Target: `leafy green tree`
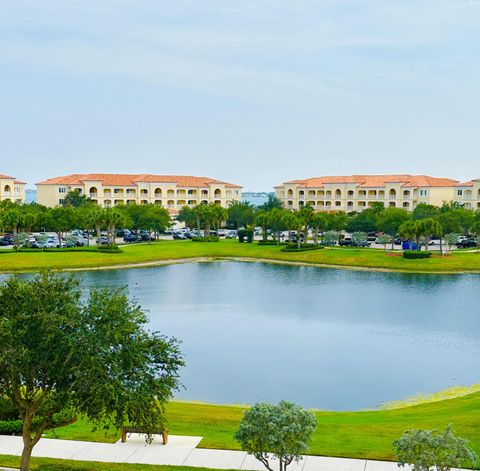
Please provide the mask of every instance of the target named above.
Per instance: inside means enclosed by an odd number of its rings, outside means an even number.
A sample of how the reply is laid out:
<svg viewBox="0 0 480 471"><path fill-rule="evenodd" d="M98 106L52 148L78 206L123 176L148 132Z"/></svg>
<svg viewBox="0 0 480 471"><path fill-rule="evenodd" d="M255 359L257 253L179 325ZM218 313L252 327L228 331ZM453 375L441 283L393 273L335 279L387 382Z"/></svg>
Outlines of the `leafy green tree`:
<svg viewBox="0 0 480 471"><path fill-rule="evenodd" d="M399 228L398 232L401 237L408 239L412 242L415 241L417 245L417 250L420 250L420 245L421 231L419 226L418 221L412 220L408 220L403 223Z"/></svg>
<svg viewBox="0 0 480 471"><path fill-rule="evenodd" d="M107 230L108 244L115 244L116 228L125 225L126 218L124 213L122 213L119 209L115 208L105 208L103 211L103 221Z"/></svg>
<svg viewBox="0 0 480 471"><path fill-rule="evenodd" d="M268 225L277 242L280 243L280 232L285 229L284 219L286 214L288 214L288 211L278 208L274 208L268 212L268 216L269 220Z"/></svg>
<svg viewBox="0 0 480 471"><path fill-rule="evenodd" d="M355 232L351 234L352 245L355 246L362 246L366 245L367 241L367 234L364 232Z"/></svg>
<svg viewBox="0 0 480 471"><path fill-rule="evenodd" d="M447 255L451 252L452 248L456 243L460 235L461 234L455 233L446 233L444 237L445 242L446 246L446 253Z"/></svg>
<svg viewBox="0 0 480 471"><path fill-rule="evenodd" d="M265 403L258 403L245 412L239 428L235 435L235 439L239 442L243 450L252 455L264 465L269 471L273 471L272 457L278 461L279 471L285 471L292 462L299 462L302 458L302 454L308 451L309 443L316 426L316 420L314 415L299 406L287 401L281 401L277 406Z"/></svg>
<svg viewBox="0 0 480 471"><path fill-rule="evenodd" d="M227 219L228 215L228 210L217 204L212 203L210 207L211 221L212 225L217 232L223 223ZM248 224L252 224L254 220L254 215L252 209L252 218Z"/></svg>
<svg viewBox="0 0 480 471"><path fill-rule="evenodd" d="M348 218L347 214L343 211L337 211L333 213L327 213L328 229L339 232L345 230L348 222Z"/></svg>
<svg viewBox="0 0 480 471"><path fill-rule="evenodd" d="M54 415L66 410L83 415L94 424L119 427L126 423L143 427L148 435L164 423L164 406L179 386L178 372L184 363L177 341L146 330L147 317L140 307L126 297L124 290L93 290L84 302L76 278L45 273L27 281L11 277L0 286L0 389L9 399L23 421L23 450L21 458L21 471L28 471L32 450L52 422Z"/></svg>
<svg viewBox="0 0 480 471"><path fill-rule="evenodd" d="M399 228L403 223L411 219L411 215L406 211L400 208L387 208L379 215L378 224L378 229L386 234L391 235L392 250L393 248L393 241L397 236Z"/></svg>
<svg viewBox="0 0 480 471"><path fill-rule="evenodd" d="M412 213L412 219L417 220L428 218L436 218L440 215L440 210L437 206L431 205L424 203L419 203L414 209Z"/></svg>
<svg viewBox="0 0 480 471"><path fill-rule="evenodd" d="M14 246L15 250L19 249L23 246L27 245L27 244L29 240L29 234L28 234L24 232L18 232L20 233L16 233L13 237Z"/></svg>
<svg viewBox="0 0 480 471"><path fill-rule="evenodd" d="M475 465L478 460L468 441L456 436L449 425L445 431L440 433L436 431L424 430L410 430L404 433L404 435L393 443L399 463L399 466L404 467L408 465L412 466L414 471L448 471L454 468L459 468L467 464Z"/></svg>
<svg viewBox="0 0 480 471"><path fill-rule="evenodd" d="M180 210L176 218L179 221L184 223L187 228L191 229L195 226L197 218L194 209L188 206L183 206Z"/></svg>
<svg viewBox="0 0 480 471"><path fill-rule="evenodd" d="M255 219L255 213L253 205L247 202L233 202L228 208L228 214L227 218L222 218L227 220L227 225L231 227L232 226L238 229L242 227L247 228L253 224Z"/></svg>
<svg viewBox="0 0 480 471"><path fill-rule="evenodd" d="M379 244L384 246L384 250L386 251L387 249L387 245L393 244L394 243L394 239L391 235L387 234L383 234L378 237L376 241Z"/></svg>
<svg viewBox="0 0 480 471"><path fill-rule="evenodd" d="M264 242L267 241L268 237L269 215L266 211L261 210L256 213L255 220L255 224L261 228L262 230L262 238Z"/></svg>
<svg viewBox="0 0 480 471"><path fill-rule="evenodd" d="M67 193L64 199L63 206L68 206L77 208L85 205L89 205L93 204L92 200L85 195L80 193L78 190L74 190Z"/></svg>
<svg viewBox="0 0 480 471"><path fill-rule="evenodd" d="M308 240L308 232L315 217L315 212L312 206L307 205L301 207L298 212L298 216L303 224L303 229L305 240L306 244Z"/></svg>
<svg viewBox="0 0 480 471"><path fill-rule="evenodd" d="M418 227L418 232L420 236L424 239L425 250L428 250L430 240L436 235L442 237L442 228L439 222L432 218L427 218L415 222Z"/></svg>
<svg viewBox="0 0 480 471"><path fill-rule="evenodd" d="M70 230L74 228L75 221L74 218L74 212L73 208L69 207L58 206L53 208L49 208L46 214L44 223L47 231L51 231L56 233L58 239L60 245L65 232Z"/></svg>
<svg viewBox="0 0 480 471"><path fill-rule="evenodd" d="M315 245L318 245L318 237L320 232L322 233L327 230L328 226L328 214L323 212L314 213L312 220L310 224L313 230L314 240Z"/></svg>
<svg viewBox="0 0 480 471"><path fill-rule="evenodd" d="M379 218L379 214L376 210L372 209L367 209L351 217L346 226L346 230L351 233L356 232L372 232L378 230Z"/></svg>
<svg viewBox="0 0 480 471"><path fill-rule="evenodd" d="M330 230L326 232L325 232L323 236L323 240L325 244L326 245L334 247L337 242L338 242L339 236L340 234L336 231Z"/></svg>
<svg viewBox="0 0 480 471"><path fill-rule="evenodd" d="M281 200L274 195L276 194L270 193L266 202L262 205L258 206L258 209L262 211L268 212L272 210L273 209L281 209L283 208L283 204Z"/></svg>

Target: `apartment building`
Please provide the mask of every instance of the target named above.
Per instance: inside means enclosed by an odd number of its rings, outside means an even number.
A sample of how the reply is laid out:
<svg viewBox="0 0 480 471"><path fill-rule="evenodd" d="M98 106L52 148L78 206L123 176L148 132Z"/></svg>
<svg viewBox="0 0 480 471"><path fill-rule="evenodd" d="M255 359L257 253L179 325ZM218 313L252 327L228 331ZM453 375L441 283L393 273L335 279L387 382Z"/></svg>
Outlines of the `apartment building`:
<svg viewBox="0 0 480 471"><path fill-rule="evenodd" d="M0 173L0 201L8 201L21 203L25 203L25 193L26 183L22 181L18 180L14 177L8 176Z"/></svg>
<svg viewBox="0 0 480 471"><path fill-rule="evenodd" d="M454 201L458 190L464 188L459 181L446 178L438 178L422 175L353 175L351 176L330 176L289 181L275 187L276 196L283 202L286 208L295 209L307 204L320 211L361 211L372 206L375 202L381 202L386 207L397 207L412 211L418 204L423 203L441 206L444 201Z"/></svg>
<svg viewBox="0 0 480 471"><path fill-rule="evenodd" d="M174 215L184 205L194 206L201 203L215 203L226 207L232 202L241 200L241 186L205 177L140 174L74 174L53 178L37 183L37 202L48 207L58 206L63 203L68 192L77 190L81 194L87 196L102 207L110 207L125 204L159 204L166 208Z"/></svg>
<svg viewBox="0 0 480 471"><path fill-rule="evenodd" d="M476 210L480 210L480 178L478 178L467 182L463 182L455 187L455 191L454 200L462 204L464 207Z"/></svg>

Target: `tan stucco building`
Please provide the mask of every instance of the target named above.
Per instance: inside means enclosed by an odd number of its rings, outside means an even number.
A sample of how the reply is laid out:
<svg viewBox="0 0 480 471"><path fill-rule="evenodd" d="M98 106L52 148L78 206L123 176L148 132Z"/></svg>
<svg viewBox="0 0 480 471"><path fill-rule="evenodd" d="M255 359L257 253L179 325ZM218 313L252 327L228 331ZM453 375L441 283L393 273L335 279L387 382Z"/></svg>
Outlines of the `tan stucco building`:
<svg viewBox="0 0 480 471"><path fill-rule="evenodd" d="M454 200L464 205L464 207L476 210L480 210L480 178L478 178L473 180L459 184L455 189Z"/></svg>
<svg viewBox="0 0 480 471"><path fill-rule="evenodd" d="M275 187L276 196L283 202L285 208L295 209L308 204L320 211L362 211L377 202L383 203L385 207L395 207L413 210L418 204L423 203L441 206L444 201L451 201L455 199L456 189L461 182L446 178L438 178L422 175L353 175L351 176L331 176L289 181Z"/></svg>
<svg viewBox="0 0 480 471"><path fill-rule="evenodd" d="M25 195L26 183L8 175L0 174L0 201L4 201L7 200L12 202L25 203Z"/></svg>
<svg viewBox="0 0 480 471"><path fill-rule="evenodd" d="M205 177L140 174L74 174L65 176L53 178L37 183L37 203L50 207L61 205L64 201L66 194L71 191L78 190L82 195L86 195L99 205L105 207L110 207L123 204L159 204L166 208L174 215L184 205L194 206L201 203L215 203L226 207L232 202L241 200L241 186Z"/></svg>

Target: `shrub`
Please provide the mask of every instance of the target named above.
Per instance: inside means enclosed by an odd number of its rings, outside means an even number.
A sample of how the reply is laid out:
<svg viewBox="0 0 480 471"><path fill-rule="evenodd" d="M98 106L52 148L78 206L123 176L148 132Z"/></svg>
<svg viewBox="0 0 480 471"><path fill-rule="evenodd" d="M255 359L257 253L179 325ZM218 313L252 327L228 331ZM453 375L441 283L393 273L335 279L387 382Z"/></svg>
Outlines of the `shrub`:
<svg viewBox="0 0 480 471"><path fill-rule="evenodd" d="M121 248L119 246L112 244L108 244L110 245L101 245L97 247L98 252L107 253L118 253L122 252Z"/></svg>
<svg viewBox="0 0 480 471"><path fill-rule="evenodd" d="M12 404L10 400L8 398L0 396L0 421L6 421L15 420L19 418L19 416L18 412Z"/></svg>
<svg viewBox="0 0 480 471"><path fill-rule="evenodd" d="M403 258L408 259L426 259L431 257L433 253L429 252L425 252L408 250L403 252Z"/></svg>
<svg viewBox="0 0 480 471"><path fill-rule="evenodd" d="M18 419L12 420L0 420L0 435L3 434L13 435L16 434L22 434L23 424L22 420ZM51 422L48 428L51 429L67 425L76 422L77 417L68 411L63 411L56 414L54 414ZM41 420L41 418L36 418L33 423L33 427L35 430L35 423L39 423ZM18 417L18 412L16 414Z"/></svg>
<svg viewBox="0 0 480 471"><path fill-rule="evenodd" d="M194 242L217 242L219 241L219 237L215 236L209 236L207 237L194 237L191 239L193 243Z"/></svg>
<svg viewBox="0 0 480 471"><path fill-rule="evenodd" d="M247 243L251 243L253 242L254 232L252 229L240 229L238 232L238 238L240 243L245 243L245 238Z"/></svg>

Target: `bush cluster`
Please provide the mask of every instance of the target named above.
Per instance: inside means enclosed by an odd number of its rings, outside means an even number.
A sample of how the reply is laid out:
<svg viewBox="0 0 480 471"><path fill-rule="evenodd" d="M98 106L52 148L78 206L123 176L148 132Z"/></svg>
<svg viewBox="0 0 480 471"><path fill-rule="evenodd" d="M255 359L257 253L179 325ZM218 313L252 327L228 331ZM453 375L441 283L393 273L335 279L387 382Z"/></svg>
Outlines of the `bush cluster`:
<svg viewBox="0 0 480 471"><path fill-rule="evenodd" d="M431 257L433 253L429 252L425 252L408 250L403 252L403 258L408 259L426 259Z"/></svg>
<svg viewBox="0 0 480 471"><path fill-rule="evenodd" d="M215 236L209 236L207 237L193 237L191 240L194 242L219 242L219 237Z"/></svg>
<svg viewBox="0 0 480 471"><path fill-rule="evenodd" d="M261 240L257 242L259 243L257 244L262 245L288 245L284 242L280 242L279 244L276 240Z"/></svg>
<svg viewBox="0 0 480 471"><path fill-rule="evenodd" d="M251 229L240 229L238 232L238 238L240 243L244 243L245 241L248 243L252 243L253 241L254 235L254 231Z"/></svg>
<svg viewBox="0 0 480 471"><path fill-rule="evenodd" d="M107 245L101 245L97 247L98 252L107 253L120 253L122 252L121 248L117 245L111 244Z"/></svg>

